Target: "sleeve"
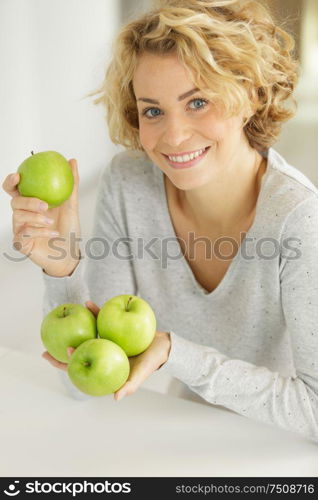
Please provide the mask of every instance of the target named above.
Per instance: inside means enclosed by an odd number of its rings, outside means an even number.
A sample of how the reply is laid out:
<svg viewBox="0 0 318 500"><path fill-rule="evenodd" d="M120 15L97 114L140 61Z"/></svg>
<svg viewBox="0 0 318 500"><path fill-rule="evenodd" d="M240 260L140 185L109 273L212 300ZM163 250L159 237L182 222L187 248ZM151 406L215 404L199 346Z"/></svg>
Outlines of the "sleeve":
<svg viewBox="0 0 318 500"><path fill-rule="evenodd" d="M49 276L43 272L44 288L43 316L55 307L66 302L84 304L86 300L91 300L101 307L105 301L116 295L123 294L132 294L137 295L137 287L132 264L132 256L130 252L128 235L123 222L120 221L120 193L125 191L120 186L121 178L118 154L113 159L106 167L101 175L95 208L94 222L92 235L85 243L81 242L81 260L71 276L60 278ZM68 380L65 372L61 372L61 376L73 396L78 395L77 399L83 399Z"/></svg>
<svg viewBox="0 0 318 500"><path fill-rule="evenodd" d="M316 196L301 203L285 225L282 241L289 247L281 251L280 268L280 282L282 306L294 359L296 377L286 377L263 366L259 366L237 359L231 359L212 348L196 344L185 339L171 331L171 348L168 360L158 371L166 371L186 384L194 391L210 403L224 406L244 416L291 431L318 442L318 258L318 200Z"/></svg>

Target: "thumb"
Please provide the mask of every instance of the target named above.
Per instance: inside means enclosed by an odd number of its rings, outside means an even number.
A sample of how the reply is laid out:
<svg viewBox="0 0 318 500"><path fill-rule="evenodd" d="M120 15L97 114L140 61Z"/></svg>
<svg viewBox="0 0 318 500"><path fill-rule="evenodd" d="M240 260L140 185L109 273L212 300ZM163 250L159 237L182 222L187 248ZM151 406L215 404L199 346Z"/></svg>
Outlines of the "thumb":
<svg viewBox="0 0 318 500"><path fill-rule="evenodd" d="M19 195L19 190L18 192L17 185L19 184L20 180L20 176L17 172L12 174L8 175L5 179L2 185L3 190L13 198Z"/></svg>
<svg viewBox="0 0 318 500"><path fill-rule="evenodd" d="M97 317L100 310L100 309L96 304L91 301L86 301L85 304L88 309Z"/></svg>
<svg viewBox="0 0 318 500"><path fill-rule="evenodd" d="M73 190L69 200L72 206L76 207L77 206L77 202L79 183L79 178L77 160L75 159L70 159L68 162L71 168L73 174L74 182Z"/></svg>

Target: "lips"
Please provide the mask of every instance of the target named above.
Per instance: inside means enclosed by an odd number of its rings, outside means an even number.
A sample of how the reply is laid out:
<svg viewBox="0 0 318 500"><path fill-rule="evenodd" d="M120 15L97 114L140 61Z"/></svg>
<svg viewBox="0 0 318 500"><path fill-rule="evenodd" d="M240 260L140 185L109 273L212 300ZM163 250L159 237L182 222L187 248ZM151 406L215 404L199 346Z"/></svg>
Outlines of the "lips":
<svg viewBox="0 0 318 500"><path fill-rule="evenodd" d="M175 152L167 154L164 154L164 156L180 156L189 155L197 152L203 150L203 151L208 148L199 148L198 149L185 152L181 152L177 153Z"/></svg>
<svg viewBox="0 0 318 500"><path fill-rule="evenodd" d="M198 163L205 157L207 153L211 146L207 146L209 147L206 147L201 155L191 160L183 162L176 162L170 159L169 159L168 155L162 153L166 160L168 164L172 167L176 169L180 169L192 167ZM180 154L178 155L174 154L170 156L181 156ZM200 148L199 150L194 151L192 152L200 151Z"/></svg>

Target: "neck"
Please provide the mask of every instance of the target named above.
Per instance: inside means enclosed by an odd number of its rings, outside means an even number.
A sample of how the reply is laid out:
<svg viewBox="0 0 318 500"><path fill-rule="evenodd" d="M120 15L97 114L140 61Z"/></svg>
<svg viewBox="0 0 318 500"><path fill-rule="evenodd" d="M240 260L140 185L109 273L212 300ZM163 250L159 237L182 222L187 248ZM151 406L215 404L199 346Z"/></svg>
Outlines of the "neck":
<svg viewBox="0 0 318 500"><path fill-rule="evenodd" d="M255 149L250 148L246 155L240 157L240 162L236 162L237 155L233 155L232 161L230 160L225 167L218 171L214 178L204 185L194 189L188 190L181 190L177 188L176 196L177 202L184 216L193 223L195 227L202 231L211 231L226 235L227 230L230 234L235 227L249 222L255 213L255 209L261 183L261 179L266 167L266 163L261 156Z"/></svg>

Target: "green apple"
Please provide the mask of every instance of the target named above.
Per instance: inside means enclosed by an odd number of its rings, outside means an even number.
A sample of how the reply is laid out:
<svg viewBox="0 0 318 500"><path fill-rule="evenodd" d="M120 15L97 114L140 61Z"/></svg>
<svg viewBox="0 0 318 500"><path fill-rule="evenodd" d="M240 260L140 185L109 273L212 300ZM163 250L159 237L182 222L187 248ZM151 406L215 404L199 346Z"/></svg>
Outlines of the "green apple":
<svg viewBox="0 0 318 500"><path fill-rule="evenodd" d="M20 176L20 181L17 187L20 194L27 197L34 197L47 202L50 208L58 206L70 197L73 189L74 181L72 170L66 158L57 152L53 151L47 151L34 154L32 150L31 156L24 160L18 168L18 172Z"/></svg>
<svg viewBox="0 0 318 500"><path fill-rule="evenodd" d="M154 312L148 303L141 298L133 295L124 295L114 297L106 302L101 308L97 317L97 329L100 337L113 341L121 347L128 356L135 356L146 350L153 340L156 330L156 320Z"/></svg>
<svg viewBox="0 0 318 500"><path fill-rule="evenodd" d="M115 343L105 339L88 340L81 344L73 353L69 361L68 368L68 375L73 384L82 392L94 396L102 396L116 392L126 381L129 375L130 370L130 366L128 358L123 350Z"/></svg>
<svg viewBox="0 0 318 500"><path fill-rule="evenodd" d="M75 348L88 339L93 339L97 337L96 319L92 312L81 304L75 304L67 303L59 306L46 315L41 324L41 335L42 341L48 352L56 359L61 362L67 363L69 359L66 348L71 347Z"/></svg>

